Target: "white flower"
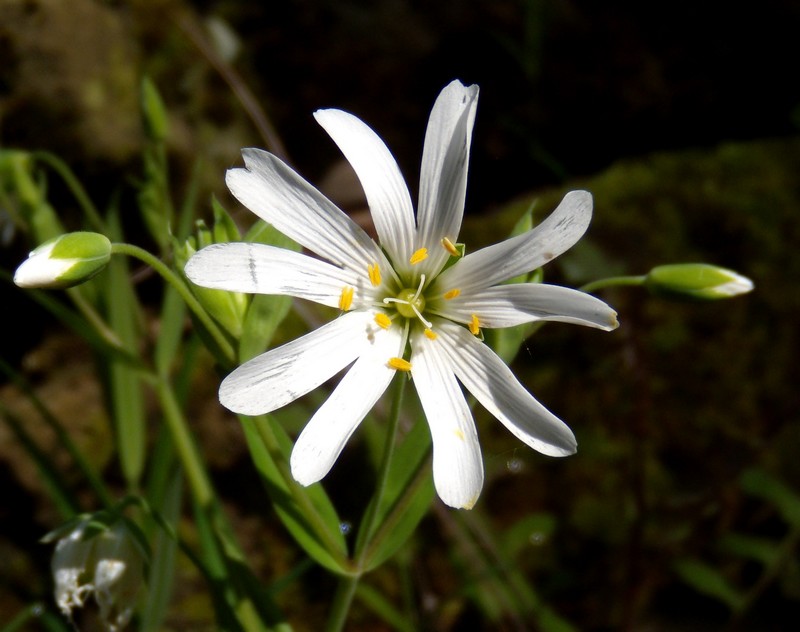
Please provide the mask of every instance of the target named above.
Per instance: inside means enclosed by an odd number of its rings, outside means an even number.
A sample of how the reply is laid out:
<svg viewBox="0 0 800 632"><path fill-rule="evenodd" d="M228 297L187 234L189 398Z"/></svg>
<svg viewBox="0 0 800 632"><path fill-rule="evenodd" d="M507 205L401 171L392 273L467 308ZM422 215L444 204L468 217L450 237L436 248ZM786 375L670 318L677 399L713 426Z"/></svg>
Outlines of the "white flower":
<svg viewBox="0 0 800 632"><path fill-rule="evenodd" d="M463 257L450 266L463 215L470 144L479 88L454 81L443 90L432 109L424 143L418 212L415 216L408 189L395 161L381 139L357 117L339 110L317 110L315 117L351 163L363 186L379 240L379 245L337 207L276 157L259 149L243 149L246 167L229 170L226 184L242 204L320 258L259 244L231 243L212 245L198 252L186 265L187 277L201 286L240 292L290 295L341 309L341 316L312 332L244 363L223 381L219 401L233 412L249 415L265 414L292 402L352 364L326 402L316 412L296 441L291 457L292 476L304 486L317 482L328 473L351 434L384 392L397 370L410 372L432 433L434 482L440 498L451 507L471 508L476 502L483 484L483 465L473 417L459 382L521 441L544 454L559 456L573 453L577 445L571 430L525 390L502 360L478 337L482 328L507 327L538 320L571 322L609 330L617 326L615 312L600 300L572 289L533 283L500 285L503 281L538 268L571 247L585 231L591 218L591 196L588 192L572 191L549 217L531 231Z"/></svg>
<svg viewBox="0 0 800 632"><path fill-rule="evenodd" d="M143 556L124 523L120 522L97 533L91 532L88 520L80 522L69 534L58 541L52 561L52 567L55 583L55 599L62 613L71 620L73 608L83 608L87 598L93 593L98 606L100 619L108 632L118 632L126 626L132 617L138 595L143 584Z"/></svg>

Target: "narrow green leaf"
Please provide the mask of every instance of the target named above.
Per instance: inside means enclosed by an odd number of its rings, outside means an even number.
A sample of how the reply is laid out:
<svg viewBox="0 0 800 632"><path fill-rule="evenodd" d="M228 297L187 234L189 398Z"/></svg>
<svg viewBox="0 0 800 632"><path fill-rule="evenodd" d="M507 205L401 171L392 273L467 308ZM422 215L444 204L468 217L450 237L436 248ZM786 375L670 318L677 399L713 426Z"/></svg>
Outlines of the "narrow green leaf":
<svg viewBox="0 0 800 632"><path fill-rule="evenodd" d="M548 607L543 606L537 610L536 615L539 627L542 632L577 632L577 628Z"/></svg>
<svg viewBox="0 0 800 632"><path fill-rule="evenodd" d="M113 357L132 366L141 366L141 360L126 350L113 345L99 334L88 324L85 318L56 298L51 291L40 290L26 290L25 295L32 299L48 311L58 320L87 342L99 355ZM0 269L0 279L11 282L11 275L5 270ZM79 288L67 290L69 292L87 287L93 283L89 283ZM102 283L103 279L101 275L99 278Z"/></svg>
<svg viewBox="0 0 800 632"><path fill-rule="evenodd" d="M209 592L213 603L218 628L227 632L245 632L245 629L237 619L235 612L237 600L237 596L232 582L228 581L228 572L223 553L215 536L212 522L207 514L207 508L201 508L194 502L194 513L202 556L207 575Z"/></svg>
<svg viewBox="0 0 800 632"><path fill-rule="evenodd" d="M0 413L15 436L17 440L39 472L40 478L47 490L47 494L50 500L64 519L74 516L78 510L78 504L73 494L64 486L62 474L54 469L51 456L42 451L26 430L26 424L0 402Z"/></svg>
<svg viewBox="0 0 800 632"><path fill-rule="evenodd" d="M160 320L160 327L154 351L154 360L156 368L159 374L164 375L168 374L179 353L183 337L184 322L186 314L186 305L176 289L169 284L165 289Z"/></svg>
<svg viewBox="0 0 800 632"><path fill-rule="evenodd" d="M292 480L288 470L288 460L293 444L279 424L267 416L242 418L242 424L253 461L279 517L300 546L317 562L332 572L347 574L347 548L340 526L340 518L321 485L317 484L304 488Z"/></svg>
<svg viewBox="0 0 800 632"><path fill-rule="evenodd" d="M768 539L744 534L733 533L723 534L718 544L721 551L745 558L755 560L768 567L777 562L779 558L783 553L782 549L779 543Z"/></svg>
<svg viewBox="0 0 800 632"><path fill-rule="evenodd" d="M126 363L110 357L108 393L111 417L116 429L116 440L122 471L130 489L136 489L140 482L145 460L146 423L142 384L139 374ZM126 258L113 256L105 272L108 276L103 288L110 326L125 346L131 350L138 349L142 320L139 303L134 290ZM122 241L122 232L119 214L115 208L108 213L109 237L114 241Z"/></svg>
<svg viewBox="0 0 800 632"><path fill-rule="evenodd" d="M50 411L31 386L18 372L13 369L0 357L0 373L5 375L22 391L57 438L59 443L70 456L96 495L99 504L109 506L113 503L112 497L102 478L86 456L77 446L58 418ZM32 455L37 459L43 459L42 465L50 469L50 474L44 476L46 481L48 475L54 477L53 482L56 486L53 490L54 494L62 495L66 490L63 486L63 479L52 468L52 460L42 453L35 441L27 432L25 424L14 416L12 412L0 404L0 412L4 413L9 424L16 424L20 433L20 441L29 442ZM62 500L69 500L69 509L65 503L61 505L65 517L73 515L77 506L77 501L68 494ZM53 495L57 505L61 503Z"/></svg>
<svg viewBox="0 0 800 632"><path fill-rule="evenodd" d="M46 632L71 632L74 628L68 624L65 618L48 610L46 605L42 603L33 603L23 609L9 621L0 627L0 632L15 632L33 629L40 629Z"/></svg>
<svg viewBox="0 0 800 632"><path fill-rule="evenodd" d="M750 494L761 498L770 502L778 509L785 520L794 527L800 527L800 496L787 485L764 470L759 468L752 468L745 471L742 475L740 481L743 490Z"/></svg>
<svg viewBox="0 0 800 632"><path fill-rule="evenodd" d="M162 529L158 528L154 532L152 540L152 553L146 600L141 609L140 632L155 632L162 629L163 623L171 598L176 571L175 569L178 546L177 540ZM176 525L180 518L181 503L183 487L183 478L181 470L172 466L172 473L168 476L164 485L158 489L158 504L153 503L160 515L171 525ZM173 453L171 449L156 456L156 460L162 462L166 461L165 465L174 464Z"/></svg>
<svg viewBox="0 0 800 632"><path fill-rule="evenodd" d="M673 569L684 582L699 592L722 602L735 612L745 605L745 598L718 570L699 560L686 558L676 561L673 565Z"/></svg>
<svg viewBox="0 0 800 632"><path fill-rule="evenodd" d="M555 531L556 527L556 518L550 513L534 513L526 516L516 522L503 532L499 542L505 558L514 559L525 550L530 550L532 546L540 546L545 544Z"/></svg>
<svg viewBox="0 0 800 632"><path fill-rule="evenodd" d="M417 629L380 591L373 587L362 582L358 586L356 590L356 594L360 601L370 610L378 616L393 629L399 632L413 632Z"/></svg>
<svg viewBox="0 0 800 632"><path fill-rule="evenodd" d="M239 345L239 361L244 362L263 352L269 345L278 328L290 311L292 303L291 297L287 296L265 295L254 295L251 301L246 313Z"/></svg>

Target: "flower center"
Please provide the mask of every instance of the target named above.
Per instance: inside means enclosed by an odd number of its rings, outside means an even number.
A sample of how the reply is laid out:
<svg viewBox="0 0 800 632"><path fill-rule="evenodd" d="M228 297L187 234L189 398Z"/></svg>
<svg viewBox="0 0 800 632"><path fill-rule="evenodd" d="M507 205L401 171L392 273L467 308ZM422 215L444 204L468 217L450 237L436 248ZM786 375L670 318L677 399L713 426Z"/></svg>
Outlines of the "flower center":
<svg viewBox="0 0 800 632"><path fill-rule="evenodd" d="M425 299L422 295L422 290L425 283L425 276L424 273L421 277L418 289L408 288L404 288L399 291L395 297L388 297L383 299L384 304L393 304L398 313L406 319L418 318L428 329L433 325L422 316L425 306Z"/></svg>
<svg viewBox="0 0 800 632"><path fill-rule="evenodd" d="M424 311L425 305L425 299L416 289L408 288L404 288L397 294L396 298L392 301L398 313L406 318L415 318Z"/></svg>

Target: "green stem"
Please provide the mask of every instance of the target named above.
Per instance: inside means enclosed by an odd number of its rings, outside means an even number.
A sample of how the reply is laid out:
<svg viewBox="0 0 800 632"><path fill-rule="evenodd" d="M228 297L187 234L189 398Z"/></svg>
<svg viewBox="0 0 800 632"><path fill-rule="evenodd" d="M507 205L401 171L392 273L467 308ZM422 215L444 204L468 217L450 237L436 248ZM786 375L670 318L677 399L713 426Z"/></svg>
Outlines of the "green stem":
<svg viewBox="0 0 800 632"><path fill-rule="evenodd" d="M81 293L80 288L69 288L66 291L75 306L86 320L107 343L121 351L125 352L129 351L123 342L117 335L107 324L100 315Z"/></svg>
<svg viewBox="0 0 800 632"><path fill-rule="evenodd" d="M353 575L340 578L332 603L331 609L325 630L325 632L338 632L344 629L348 614L360 579L360 575Z"/></svg>
<svg viewBox="0 0 800 632"><path fill-rule="evenodd" d="M343 630L360 579L364 572L365 562L368 558L372 537L378 528L377 521L387 486L390 468L394 453L404 391L407 378L405 374L395 375L395 387L377 485L376 490L360 526L354 557L355 572L349 576L341 578L334 597L326 628L326 632L338 632Z"/></svg>
<svg viewBox="0 0 800 632"><path fill-rule="evenodd" d="M363 559L368 562L379 548L384 539L388 538L403 516L417 491L427 482L430 475L430 458L424 458L420 462L415 472L404 490L382 522L375 531L369 543L364 549Z"/></svg>
<svg viewBox="0 0 800 632"><path fill-rule="evenodd" d="M643 285L646 279L646 275L641 275L637 276L625 276L611 277L591 282L580 287L579 290L585 292L593 292L599 289L603 289L608 287L625 286L639 286Z"/></svg>
<svg viewBox="0 0 800 632"><path fill-rule="evenodd" d="M63 161L56 156L46 151L36 151L31 154L36 159L46 164L58 173L73 195L82 209L90 224L99 232L105 234L106 230L105 225L99 213L89 197L86 191L70 169Z"/></svg>
<svg viewBox="0 0 800 632"><path fill-rule="evenodd" d="M165 376L152 375L161 405L165 420L194 497L200 506L207 508L215 498L214 492L198 451L174 393Z"/></svg>
<svg viewBox="0 0 800 632"><path fill-rule="evenodd" d="M359 529L359 535L356 545L355 558L357 567L361 569L372 537L376 529L376 522L386 489L388 480L390 467L394 452L404 391L407 380L407 374L398 374L395 378L395 388L389 418L386 438L376 490Z"/></svg>
<svg viewBox="0 0 800 632"><path fill-rule="evenodd" d="M112 244L112 254L121 254L137 258L148 265L176 289L189 308L208 331L228 364L233 364L236 359L235 352L231 344L217 325L196 299L182 279L157 257L146 250L130 244L117 242Z"/></svg>

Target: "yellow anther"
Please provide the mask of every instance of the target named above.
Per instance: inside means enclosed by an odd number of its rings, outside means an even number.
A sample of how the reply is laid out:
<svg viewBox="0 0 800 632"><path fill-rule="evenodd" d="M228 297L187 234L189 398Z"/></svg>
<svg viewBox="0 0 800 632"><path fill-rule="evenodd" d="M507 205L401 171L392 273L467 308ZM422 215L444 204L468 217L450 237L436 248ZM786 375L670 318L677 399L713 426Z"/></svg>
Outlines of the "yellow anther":
<svg viewBox="0 0 800 632"><path fill-rule="evenodd" d="M374 320L378 326L384 329L388 329L391 325L391 320L389 316L382 312L379 312L375 314Z"/></svg>
<svg viewBox="0 0 800 632"><path fill-rule="evenodd" d="M401 358L397 357L393 357L388 360L388 366L396 370L401 371L407 372L411 371L411 363Z"/></svg>
<svg viewBox="0 0 800 632"><path fill-rule="evenodd" d="M426 259L428 256L427 248L423 247L414 252L410 258L409 262L413 265L415 265Z"/></svg>
<svg viewBox="0 0 800 632"><path fill-rule="evenodd" d="M464 432L460 429L456 428L453 432L456 437L460 440L463 441L465 440L465 436Z"/></svg>
<svg viewBox="0 0 800 632"><path fill-rule="evenodd" d="M432 340L436 340L438 336L436 333L429 328L424 329L424 334L428 339Z"/></svg>
<svg viewBox="0 0 800 632"><path fill-rule="evenodd" d="M448 253L453 256L459 256L460 254L458 250L454 244L446 237L441 240L441 244Z"/></svg>
<svg viewBox="0 0 800 632"><path fill-rule="evenodd" d="M354 292L354 288L349 286L345 286L342 290L339 300L339 309L343 311L348 311L352 305Z"/></svg>
<svg viewBox="0 0 800 632"><path fill-rule="evenodd" d="M450 300L455 298L460 295L460 289L456 288L455 288L446 292L443 296L445 300Z"/></svg>
<svg viewBox="0 0 800 632"><path fill-rule="evenodd" d="M381 281L381 275L379 265L378 263L368 264L368 273L371 284L376 287L380 285Z"/></svg>
<svg viewBox="0 0 800 632"><path fill-rule="evenodd" d="M472 334L476 336L480 333L480 322L476 314L471 314L471 321L469 324L469 329Z"/></svg>

